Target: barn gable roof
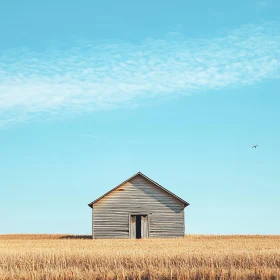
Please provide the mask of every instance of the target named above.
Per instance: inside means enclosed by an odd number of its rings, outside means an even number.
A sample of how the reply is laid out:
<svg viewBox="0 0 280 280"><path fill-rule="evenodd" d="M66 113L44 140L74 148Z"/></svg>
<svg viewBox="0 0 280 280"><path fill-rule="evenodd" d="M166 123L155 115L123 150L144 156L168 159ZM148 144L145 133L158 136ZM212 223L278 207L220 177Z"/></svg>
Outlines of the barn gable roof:
<svg viewBox="0 0 280 280"><path fill-rule="evenodd" d="M184 207L188 206L189 204L189 203L177 196L173 193L163 187L159 184L148 177L142 173L141 172L137 172L137 173L120 184L95 200L88 204L88 206L92 208L93 204L100 200L115 190L122 185L126 183L135 177L139 175L146 179L158 187L171 195L180 201L184 203Z"/></svg>

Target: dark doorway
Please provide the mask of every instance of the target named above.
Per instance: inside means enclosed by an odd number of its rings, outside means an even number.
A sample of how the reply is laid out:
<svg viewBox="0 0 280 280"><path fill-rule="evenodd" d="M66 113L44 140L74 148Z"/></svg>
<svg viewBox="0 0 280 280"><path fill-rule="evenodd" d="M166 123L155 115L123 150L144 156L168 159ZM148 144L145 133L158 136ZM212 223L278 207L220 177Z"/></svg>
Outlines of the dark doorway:
<svg viewBox="0 0 280 280"><path fill-rule="evenodd" d="M149 227L148 222L148 216L146 215L131 215L130 218L130 238L134 238L139 239L144 238L148 238Z"/></svg>
<svg viewBox="0 0 280 280"><path fill-rule="evenodd" d="M140 239L141 237L141 215L136 215L136 239Z"/></svg>

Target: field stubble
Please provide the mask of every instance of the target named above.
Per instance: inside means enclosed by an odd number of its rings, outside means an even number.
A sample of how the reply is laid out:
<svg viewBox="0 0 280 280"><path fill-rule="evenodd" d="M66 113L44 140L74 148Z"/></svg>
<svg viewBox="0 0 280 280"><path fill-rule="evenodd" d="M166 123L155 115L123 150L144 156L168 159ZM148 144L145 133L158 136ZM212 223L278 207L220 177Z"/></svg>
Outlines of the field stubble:
<svg viewBox="0 0 280 280"><path fill-rule="evenodd" d="M155 279L280 279L280 236L187 236L183 239L157 239L135 240L93 240L87 239L82 236L69 238L63 235L1 235L0 240L0 280L17 279L25 280L34 279Z"/></svg>

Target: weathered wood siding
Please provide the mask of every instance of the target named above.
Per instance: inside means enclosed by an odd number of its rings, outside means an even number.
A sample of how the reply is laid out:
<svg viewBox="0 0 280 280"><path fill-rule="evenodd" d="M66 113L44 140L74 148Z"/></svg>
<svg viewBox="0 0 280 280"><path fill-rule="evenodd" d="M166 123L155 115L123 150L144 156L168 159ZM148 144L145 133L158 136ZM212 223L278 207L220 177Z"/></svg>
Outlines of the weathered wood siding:
<svg viewBox="0 0 280 280"><path fill-rule="evenodd" d="M184 237L184 204L173 196L161 189L140 175L138 175L119 187L105 197L93 204L92 214L93 216L93 238L129 238L129 223L130 215L145 214L149 215L149 229L148 238L165 237Z"/></svg>

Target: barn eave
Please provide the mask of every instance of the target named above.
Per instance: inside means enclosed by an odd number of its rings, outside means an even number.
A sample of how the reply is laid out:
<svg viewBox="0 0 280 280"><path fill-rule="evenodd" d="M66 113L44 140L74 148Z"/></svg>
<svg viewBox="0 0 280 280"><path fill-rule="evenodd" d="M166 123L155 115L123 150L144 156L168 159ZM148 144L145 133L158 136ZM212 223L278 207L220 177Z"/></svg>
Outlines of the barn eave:
<svg viewBox="0 0 280 280"><path fill-rule="evenodd" d="M95 200L88 204L89 207L93 208L93 204L100 200L115 190L122 185L129 181L135 177L139 175L151 182L158 187L171 195L180 201L183 202L185 208L186 207L190 205L190 204L165 188L145 175L143 173L139 172L137 172L137 173L123 182L118 185L114 188L107 192L106 193Z"/></svg>

